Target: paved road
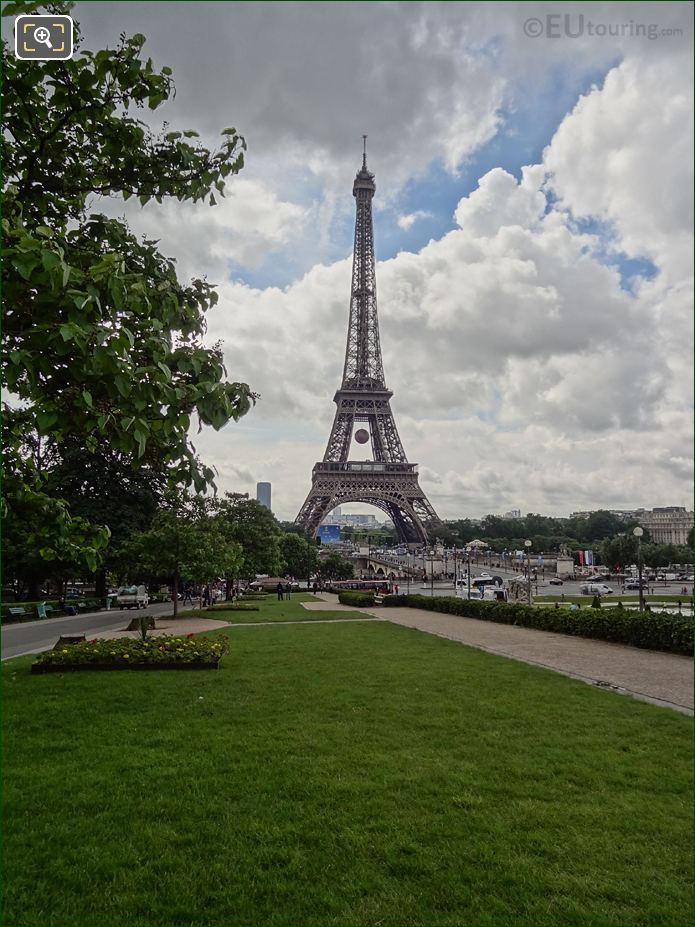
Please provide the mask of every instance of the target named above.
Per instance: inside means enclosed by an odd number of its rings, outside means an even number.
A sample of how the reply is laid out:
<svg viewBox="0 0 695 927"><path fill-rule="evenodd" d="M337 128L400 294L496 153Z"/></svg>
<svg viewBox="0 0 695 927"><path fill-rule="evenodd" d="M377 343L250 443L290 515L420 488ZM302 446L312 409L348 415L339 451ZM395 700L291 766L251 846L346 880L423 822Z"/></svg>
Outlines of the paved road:
<svg viewBox="0 0 695 927"><path fill-rule="evenodd" d="M52 648L62 634L77 634L122 629L126 627L130 619L144 612L133 610L113 610L6 625L2 627L2 660L26 654L37 653ZM172 614L173 603L163 603L149 606L145 613L154 616ZM179 611L184 610L179 605Z"/></svg>

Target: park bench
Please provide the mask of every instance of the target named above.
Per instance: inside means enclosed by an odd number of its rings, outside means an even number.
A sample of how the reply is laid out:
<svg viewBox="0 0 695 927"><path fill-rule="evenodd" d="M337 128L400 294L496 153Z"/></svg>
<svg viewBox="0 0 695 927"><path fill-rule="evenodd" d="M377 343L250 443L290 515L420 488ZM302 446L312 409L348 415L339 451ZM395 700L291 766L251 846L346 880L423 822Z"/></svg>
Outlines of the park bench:
<svg viewBox="0 0 695 927"><path fill-rule="evenodd" d="M38 619L43 619L52 617L57 611L52 605L47 604L45 603L37 603L36 608L36 615Z"/></svg>
<svg viewBox="0 0 695 927"><path fill-rule="evenodd" d="M13 618L17 618L26 616L27 614L26 610L22 607L17 607L13 608L9 608L8 613L9 617Z"/></svg>

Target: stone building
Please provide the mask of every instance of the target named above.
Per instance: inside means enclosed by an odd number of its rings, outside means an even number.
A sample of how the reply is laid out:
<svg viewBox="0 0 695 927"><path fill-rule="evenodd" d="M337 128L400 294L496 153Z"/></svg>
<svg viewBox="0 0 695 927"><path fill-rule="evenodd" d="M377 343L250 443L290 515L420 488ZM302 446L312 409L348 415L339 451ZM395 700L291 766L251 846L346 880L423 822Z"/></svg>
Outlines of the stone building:
<svg viewBox="0 0 695 927"><path fill-rule="evenodd" d="M687 511L683 506L666 506L655 508L640 515L640 524L648 531L653 543L663 544L686 545L689 531L693 528L694 518L694 511Z"/></svg>

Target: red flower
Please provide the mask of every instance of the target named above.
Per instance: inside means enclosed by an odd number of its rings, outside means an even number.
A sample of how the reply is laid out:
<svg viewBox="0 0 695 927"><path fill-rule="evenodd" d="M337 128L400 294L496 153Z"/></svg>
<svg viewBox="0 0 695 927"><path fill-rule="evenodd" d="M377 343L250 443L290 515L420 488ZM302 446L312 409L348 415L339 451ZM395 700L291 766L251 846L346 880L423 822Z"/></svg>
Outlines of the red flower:
<svg viewBox="0 0 695 927"><path fill-rule="evenodd" d="M190 638L194 636L194 632L191 632L187 634L187 638Z"/></svg>

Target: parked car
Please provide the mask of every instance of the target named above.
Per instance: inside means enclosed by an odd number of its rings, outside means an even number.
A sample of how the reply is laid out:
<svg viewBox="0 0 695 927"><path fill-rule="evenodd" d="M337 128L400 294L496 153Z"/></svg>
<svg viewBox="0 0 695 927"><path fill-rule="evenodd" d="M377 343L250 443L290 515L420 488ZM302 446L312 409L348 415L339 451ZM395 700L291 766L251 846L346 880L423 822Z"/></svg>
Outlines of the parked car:
<svg viewBox="0 0 695 927"><path fill-rule="evenodd" d="M624 585L625 590L639 590L640 586L639 580L627 580ZM643 580L642 583L642 589L646 590L648 587L648 583Z"/></svg>
<svg viewBox="0 0 695 927"><path fill-rule="evenodd" d="M563 580L558 577L554 577L549 579L549 584L559 586L563 585Z"/></svg>
<svg viewBox="0 0 695 927"><path fill-rule="evenodd" d="M583 595L594 595L599 596L611 594L615 591L612 588L602 583L589 583L581 585L580 592Z"/></svg>

